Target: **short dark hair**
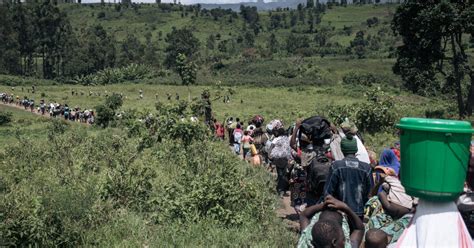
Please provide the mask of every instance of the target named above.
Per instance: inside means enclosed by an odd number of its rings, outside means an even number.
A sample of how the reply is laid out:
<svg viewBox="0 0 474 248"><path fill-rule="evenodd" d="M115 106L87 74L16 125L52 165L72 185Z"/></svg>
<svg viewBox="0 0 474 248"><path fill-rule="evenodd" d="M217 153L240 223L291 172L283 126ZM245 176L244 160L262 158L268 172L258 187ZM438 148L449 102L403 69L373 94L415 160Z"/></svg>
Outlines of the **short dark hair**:
<svg viewBox="0 0 474 248"><path fill-rule="evenodd" d="M334 221L326 220L318 220L320 221L316 222L312 229L312 240L311 242L314 247L331 247L333 243L333 241L339 239L340 237L340 233L342 232L342 228L339 224Z"/></svg>
<svg viewBox="0 0 474 248"><path fill-rule="evenodd" d="M286 130L283 128L279 128L273 131L275 136L278 137L282 136L286 134Z"/></svg>
<svg viewBox="0 0 474 248"><path fill-rule="evenodd" d="M248 135L250 133L247 131L248 130L244 131L244 135Z"/></svg>
<svg viewBox="0 0 474 248"><path fill-rule="evenodd" d="M322 211L319 217L319 220L331 220L342 225L342 215L337 211L328 209L323 211Z"/></svg>
<svg viewBox="0 0 474 248"><path fill-rule="evenodd" d="M239 122L241 120L238 118L236 118L236 122Z"/></svg>
<svg viewBox="0 0 474 248"><path fill-rule="evenodd" d="M242 125L238 124L237 123L236 128L240 129L242 127L240 126Z"/></svg>
<svg viewBox="0 0 474 248"><path fill-rule="evenodd" d="M368 248L378 248L387 247L388 243L388 237L386 233L381 230L377 229L371 229L367 231L365 238L366 242L365 243L365 247Z"/></svg>

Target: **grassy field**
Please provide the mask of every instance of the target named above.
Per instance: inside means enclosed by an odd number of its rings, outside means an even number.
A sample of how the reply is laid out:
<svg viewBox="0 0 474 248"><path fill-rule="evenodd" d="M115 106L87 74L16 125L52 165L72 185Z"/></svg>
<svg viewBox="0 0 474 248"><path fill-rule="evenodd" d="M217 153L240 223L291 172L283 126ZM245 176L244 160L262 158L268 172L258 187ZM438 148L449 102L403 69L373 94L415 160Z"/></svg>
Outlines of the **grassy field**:
<svg viewBox="0 0 474 248"><path fill-rule="evenodd" d="M221 98L213 101L212 106L214 114L219 121L224 121L228 116L239 117L245 121L250 119L257 114L263 115L267 121L274 119L282 119L286 125L290 125L298 118L304 118L314 115L326 113L327 107L348 105L365 101L365 89L345 86L340 83L333 86L268 87L235 86L231 88L236 92L231 97L230 103L224 103ZM55 101L68 104L70 107L93 108L105 101L105 94L122 93L125 97L122 110L133 109L154 111L156 102L159 101L165 103L170 102L174 103L176 94L180 95L180 100L188 100L188 89L184 86L137 84L119 84L121 85L97 86L92 87L67 85L61 86L39 86L35 94L28 94L25 87L22 95L20 86L15 88L15 94L21 96L25 95L33 98L37 102L43 98L46 102ZM425 110L434 108L439 105L440 101L413 95L395 88L387 88L387 93L394 99L399 116L424 116ZM37 118L28 113L14 109L15 114L15 122L21 121L24 117L28 117L23 121L33 125L26 125L24 132L39 133L43 132L44 125L33 124L33 118ZM377 151L390 144L395 137L393 135L386 136L379 134L371 134L371 146ZM190 86L192 98L199 97L202 91L206 89L210 90L212 99L223 90L215 86ZM12 138L13 127L2 128L6 136ZM0 86L0 92L12 92L10 87ZM144 91L144 99L139 99L139 89ZM167 94L171 94L171 101L167 101ZM70 94L73 91L78 92L78 96ZM93 96L88 96L89 91L93 92ZM102 96L95 96L98 92ZM40 96L44 93L45 97Z"/></svg>
<svg viewBox="0 0 474 248"><path fill-rule="evenodd" d="M149 130L134 120L106 128L53 120L10 106L0 105L0 112L12 112L12 122L0 128L0 246L135 247L295 247L298 235L288 229L283 221L274 215L278 205L273 177L263 168L253 168L236 157L225 144L205 135L209 131L196 123L180 122L181 114L161 116L168 123L180 123L166 129ZM270 12L259 13L261 29L254 46L257 51L264 51L271 32L276 35L279 45L278 52L270 56L259 55L252 59L243 58L242 49L222 59L221 69L212 69L212 62L205 62L207 57L224 55L205 49L207 36L220 34L222 40L235 39L244 33L244 20L240 17L229 22L229 16L217 20L204 16L193 18L193 12L182 16L182 11L164 12L155 4L141 5L135 10L130 7L117 11L114 6L63 4L59 7L66 12L77 35L83 34L88 27L100 24L117 40L116 48L131 33L144 43L147 32L158 49L158 61L164 61L166 44L164 38L174 28L189 27L201 43L197 85L188 88L180 85L180 80L176 73L168 71L170 75L120 84L96 86L68 85L58 81L0 75L0 91L32 99L37 103L42 99L84 109L93 109L104 102L107 96L117 92L125 97L121 111L137 110L155 112L156 102L177 103L176 96L183 100L199 97L204 90L210 90L214 115L221 122L230 116L239 117L245 122L257 114L263 115L267 123L273 119L281 119L287 127L298 118L329 114L331 108L372 103L367 101L367 91L382 87L386 98L395 104L392 109L397 119L406 116L425 116L426 111L447 110L444 100L416 96L402 89L400 78L391 71L396 59L388 58L390 48L399 41L391 34L390 21L397 5L376 5L336 7L327 10L316 30L329 27L331 34L328 47L318 47L315 41L316 32L309 32L307 23L298 22L296 26L270 30ZM311 49L340 49L330 55L306 56L286 54L286 39L291 33L310 38ZM380 50L368 51L366 58L357 59L346 50L358 31L381 38ZM396 131L391 125L387 128L373 133L363 133L368 148L378 153L397 140ZM370 73L383 82L374 82L372 87L343 84L343 77L353 71ZM380 24L368 28L367 19L377 17ZM233 91L228 104L218 97ZM37 85L35 94L28 93L32 83ZM139 99L139 90L144 92L144 99ZM195 138L191 143L186 142L184 138ZM157 71L165 68L154 65Z"/></svg>

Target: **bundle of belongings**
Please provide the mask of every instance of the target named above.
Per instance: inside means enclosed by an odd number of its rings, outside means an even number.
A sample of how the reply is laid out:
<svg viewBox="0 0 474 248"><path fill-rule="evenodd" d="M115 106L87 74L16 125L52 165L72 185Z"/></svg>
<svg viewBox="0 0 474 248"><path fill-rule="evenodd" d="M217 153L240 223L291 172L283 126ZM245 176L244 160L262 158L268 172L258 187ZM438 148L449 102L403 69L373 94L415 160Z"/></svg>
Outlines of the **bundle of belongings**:
<svg viewBox="0 0 474 248"><path fill-rule="evenodd" d="M330 159L326 155L332 135L331 126L329 121L323 117L319 116L313 116L302 121L301 125L298 131L298 138L301 151L300 158L302 167L307 169L307 180L310 194L314 194L314 197L318 197L322 194L331 163Z"/></svg>

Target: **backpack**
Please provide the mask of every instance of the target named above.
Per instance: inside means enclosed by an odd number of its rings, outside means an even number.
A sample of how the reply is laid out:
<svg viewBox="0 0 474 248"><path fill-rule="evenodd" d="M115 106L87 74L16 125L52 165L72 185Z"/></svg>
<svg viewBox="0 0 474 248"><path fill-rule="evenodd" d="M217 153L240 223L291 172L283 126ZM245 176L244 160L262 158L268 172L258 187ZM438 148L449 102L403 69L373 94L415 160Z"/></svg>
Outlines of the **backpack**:
<svg viewBox="0 0 474 248"><path fill-rule="evenodd" d="M313 142L322 143L323 143L324 139L329 139L332 137L332 133L330 127L330 122L326 119L323 117L318 116L314 116L306 119L303 121L300 127L300 132L299 137L300 139L302 133L309 137Z"/></svg>
<svg viewBox="0 0 474 248"><path fill-rule="evenodd" d="M261 115L257 115L253 117L251 121L255 126L259 127L264 123L264 119Z"/></svg>
<svg viewBox="0 0 474 248"><path fill-rule="evenodd" d="M323 154L317 154L311 163L308 169L308 176L307 178L310 191L314 193L323 193L325 184L328 176L331 165L331 161Z"/></svg>
<svg viewBox="0 0 474 248"><path fill-rule="evenodd" d="M240 145L242 137L242 133L240 132L235 132L234 135L234 143L239 143Z"/></svg>

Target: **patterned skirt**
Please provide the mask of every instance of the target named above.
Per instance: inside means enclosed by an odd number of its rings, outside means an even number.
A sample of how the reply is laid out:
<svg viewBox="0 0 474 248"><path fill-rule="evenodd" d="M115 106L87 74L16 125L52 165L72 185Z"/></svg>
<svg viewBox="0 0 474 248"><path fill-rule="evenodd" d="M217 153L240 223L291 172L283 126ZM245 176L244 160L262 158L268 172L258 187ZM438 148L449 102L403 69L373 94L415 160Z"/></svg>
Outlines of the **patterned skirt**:
<svg viewBox="0 0 474 248"><path fill-rule="evenodd" d="M367 232L370 229L378 229L383 231L392 238L391 239L390 243L396 243L405 230L408 226L414 214L407 214L400 218L395 220L389 215L384 212L382 205L377 196L374 196L366 203L365 208L365 217L368 221L365 227Z"/></svg>

